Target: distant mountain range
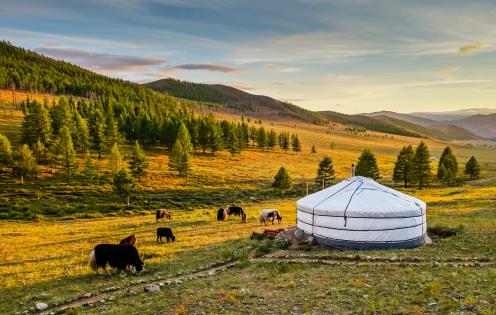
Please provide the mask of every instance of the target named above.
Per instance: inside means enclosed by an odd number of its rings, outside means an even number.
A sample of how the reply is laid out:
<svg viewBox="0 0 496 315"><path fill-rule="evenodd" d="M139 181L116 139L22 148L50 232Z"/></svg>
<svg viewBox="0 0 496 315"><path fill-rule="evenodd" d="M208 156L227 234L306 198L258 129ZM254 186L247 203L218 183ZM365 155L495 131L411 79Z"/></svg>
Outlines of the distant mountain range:
<svg viewBox="0 0 496 315"><path fill-rule="evenodd" d="M453 111L449 112L419 113L405 114L388 111L383 111L364 114L362 115L379 119L384 119L380 117L389 117L437 130L449 135L457 140L470 140L476 137L490 139L496 139L496 109L466 109L468 110Z"/></svg>

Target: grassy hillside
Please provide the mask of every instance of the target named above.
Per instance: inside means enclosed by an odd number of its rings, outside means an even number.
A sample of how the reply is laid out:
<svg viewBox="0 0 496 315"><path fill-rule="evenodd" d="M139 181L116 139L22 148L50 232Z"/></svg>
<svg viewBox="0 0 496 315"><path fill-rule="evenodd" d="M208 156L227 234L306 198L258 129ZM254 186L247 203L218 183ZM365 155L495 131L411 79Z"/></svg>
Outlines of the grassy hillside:
<svg viewBox="0 0 496 315"><path fill-rule="evenodd" d="M241 112L249 113L274 119L278 117L296 119L317 124L323 124L325 121L319 114L302 108L290 103L280 101L267 96L251 94L235 88L228 86L216 84L210 84L196 83L167 78L144 84L157 91L169 94L175 97L187 99L195 101L217 103L229 108L233 108Z"/></svg>

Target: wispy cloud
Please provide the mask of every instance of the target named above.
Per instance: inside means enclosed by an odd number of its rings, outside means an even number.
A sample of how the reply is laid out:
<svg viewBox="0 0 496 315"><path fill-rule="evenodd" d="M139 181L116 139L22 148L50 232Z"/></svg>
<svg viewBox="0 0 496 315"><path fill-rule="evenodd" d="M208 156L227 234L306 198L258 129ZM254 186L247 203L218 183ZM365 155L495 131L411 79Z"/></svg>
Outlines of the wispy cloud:
<svg viewBox="0 0 496 315"><path fill-rule="evenodd" d="M447 67L440 70L440 75L444 77L448 77L457 72L461 70L463 68L460 66L449 66L451 67Z"/></svg>
<svg viewBox="0 0 496 315"><path fill-rule="evenodd" d="M483 43L479 42L475 42L475 43L463 46L459 48L459 53L462 55L468 55L473 53L481 49L485 46Z"/></svg>
<svg viewBox="0 0 496 315"><path fill-rule="evenodd" d="M74 48L63 48L41 47L35 50L41 53L57 59L64 60L97 71L139 71L151 66L157 66L165 63L165 60L159 59L133 56L91 52L86 50Z"/></svg>
<svg viewBox="0 0 496 315"><path fill-rule="evenodd" d="M273 64L265 64L264 66L265 68L275 72L286 73L290 73L297 72L301 71L301 69L296 67L283 67Z"/></svg>
<svg viewBox="0 0 496 315"><path fill-rule="evenodd" d="M222 72L224 73L239 72L241 69L238 68L212 64L182 64L184 65L180 65L169 68L172 70L176 69L177 70L202 70L214 72Z"/></svg>

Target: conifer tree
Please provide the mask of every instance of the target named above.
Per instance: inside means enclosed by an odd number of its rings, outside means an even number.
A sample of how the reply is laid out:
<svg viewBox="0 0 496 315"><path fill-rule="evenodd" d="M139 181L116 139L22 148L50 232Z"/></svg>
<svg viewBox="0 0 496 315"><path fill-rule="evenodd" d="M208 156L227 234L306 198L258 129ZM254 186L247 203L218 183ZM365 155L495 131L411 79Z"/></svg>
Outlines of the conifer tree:
<svg viewBox="0 0 496 315"><path fill-rule="evenodd" d="M408 188L411 182L412 173L412 169L411 165L413 160L414 155L414 151L413 146L409 145L403 147L399 153L396 160L393 175L393 180L398 183L401 182L405 185L403 186Z"/></svg>
<svg viewBox="0 0 496 315"><path fill-rule="evenodd" d="M415 150L415 154L413 159L411 169L412 167L412 173L411 182L418 184L418 188L421 189L430 183L432 179L431 164L430 157L430 153L428 147L422 140Z"/></svg>
<svg viewBox="0 0 496 315"><path fill-rule="evenodd" d="M215 154L215 152L221 149L223 145L222 138L222 132L218 124L214 123L209 126L208 141L208 146L211 151L212 154Z"/></svg>
<svg viewBox="0 0 496 315"><path fill-rule="evenodd" d="M76 110L74 116L75 126L74 131L72 135L74 146L77 152L81 153L86 151L89 147L90 140L89 129L86 121Z"/></svg>
<svg viewBox="0 0 496 315"><path fill-rule="evenodd" d="M291 136L291 146L293 151L298 152L302 151L300 140L299 141L298 135L295 134Z"/></svg>
<svg viewBox="0 0 496 315"><path fill-rule="evenodd" d="M291 183L292 181L287 171L284 167L281 167L275 176L274 179L272 186L273 187L277 189L284 190L291 188Z"/></svg>
<svg viewBox="0 0 496 315"><path fill-rule="evenodd" d="M70 132L68 127L64 125L59 131L57 141L57 151L60 156L60 162L66 172L67 178L67 183L70 184L70 179L71 173L77 166L76 159L76 155L73 144Z"/></svg>
<svg viewBox="0 0 496 315"><path fill-rule="evenodd" d="M106 127L105 132L105 138L107 141L107 145L109 146L113 146L113 144L118 143L120 139L120 136L118 127L117 123L114 118L113 113L108 113L106 119L106 124L105 122ZM149 128L146 128L147 133L149 130Z"/></svg>
<svg viewBox="0 0 496 315"><path fill-rule="evenodd" d="M116 173L121 169L122 160L122 156L121 154L119 145L116 143L114 143L109 153L108 162L108 167L111 171L111 172L115 174Z"/></svg>
<svg viewBox="0 0 496 315"><path fill-rule="evenodd" d="M357 176L362 176L374 179L379 179L380 175L377 163L375 156L370 149L366 148L363 151L357 162L356 166L356 170L355 172Z"/></svg>
<svg viewBox="0 0 496 315"><path fill-rule="evenodd" d="M240 153L240 150L238 137L236 131L231 128L228 135L227 142L226 144L229 151L233 156L237 153Z"/></svg>
<svg viewBox="0 0 496 315"><path fill-rule="evenodd" d="M183 177L187 177L190 169L190 157L187 153L183 148L181 143L178 139L174 145L170 153L169 158L169 169L173 171L177 171L179 176Z"/></svg>
<svg viewBox="0 0 496 315"><path fill-rule="evenodd" d="M54 135L58 135L60 130L65 126L70 130L72 130L72 124L73 122L71 109L69 104L66 98L63 96L59 98L59 99L57 104L53 106L50 110L51 123L52 127L52 131Z"/></svg>
<svg viewBox="0 0 496 315"><path fill-rule="evenodd" d="M146 160L145 155L138 142L136 140L129 163L132 175L139 180L137 181L141 183L141 176L145 175L147 171L148 163Z"/></svg>
<svg viewBox="0 0 496 315"><path fill-rule="evenodd" d="M28 111L24 117L24 120L22 126L22 142L29 145L33 145L39 140L46 146L48 145L52 135L51 126L51 122L50 117L48 111L45 106L40 103L36 101L32 101L28 103Z"/></svg>
<svg viewBox="0 0 496 315"><path fill-rule="evenodd" d="M316 181L323 184L326 186L328 185L330 180L334 179L334 174L333 163L332 159L328 156L324 156L324 158L319 162L319 166L318 168Z"/></svg>
<svg viewBox="0 0 496 315"><path fill-rule="evenodd" d="M267 144L267 134L264 127L262 126L258 129L257 140L257 144L259 148L263 150L266 148Z"/></svg>
<svg viewBox="0 0 496 315"><path fill-rule="evenodd" d="M179 126L177 134L176 141L179 141L181 145L184 152L189 156L193 153L193 148L190 135L188 130L186 126L182 121Z"/></svg>
<svg viewBox="0 0 496 315"><path fill-rule="evenodd" d="M274 129L271 129L268 134L267 139L267 147L272 150L274 149L277 143L277 135Z"/></svg>
<svg viewBox="0 0 496 315"><path fill-rule="evenodd" d="M314 156L317 152L315 145L313 143L311 150L311 152Z"/></svg>
<svg viewBox="0 0 496 315"><path fill-rule="evenodd" d="M255 126L251 126L249 129L249 138L252 142L252 145L253 149L255 145L255 141L257 140L258 135L258 131L256 127Z"/></svg>
<svg viewBox="0 0 496 315"><path fill-rule="evenodd" d="M24 179L32 175L36 175L37 171L36 159L32 155L32 153L28 145L24 144L14 153L13 173L21 179L21 184L24 184Z"/></svg>
<svg viewBox="0 0 496 315"><path fill-rule="evenodd" d="M441 156L439 160L438 167L437 177L442 180L448 182L456 178L458 171L458 163L450 147L446 147L443 151Z"/></svg>
<svg viewBox="0 0 496 315"><path fill-rule="evenodd" d="M134 189L134 180L132 176L130 176L126 169L122 168L117 172L116 173L113 179L112 186L114 191L118 194L126 198L128 208L130 205L130 196Z"/></svg>
<svg viewBox="0 0 496 315"><path fill-rule="evenodd" d="M35 144L33 148L33 152L35 157L38 164L47 164L51 161L52 157L51 153L46 147L41 140L38 140Z"/></svg>
<svg viewBox="0 0 496 315"><path fill-rule="evenodd" d="M469 175L471 180L479 179L480 177L480 167L479 163L475 157L473 155L468 161L465 166L465 174Z"/></svg>
<svg viewBox="0 0 496 315"><path fill-rule="evenodd" d="M12 152L12 148L11 144L9 140L6 136L1 133L0 134L0 171L3 171L5 167L9 167L12 165L13 159Z"/></svg>
<svg viewBox="0 0 496 315"><path fill-rule="evenodd" d="M106 131L105 119L102 112L100 110L96 110L92 117L90 133L92 138L92 147L97 151L98 155L98 159L101 159L101 157L106 148L106 144L105 129Z"/></svg>
<svg viewBox="0 0 496 315"><path fill-rule="evenodd" d="M287 132L282 132L280 135L280 141L279 139L281 149L285 150L283 151L288 151L290 146L290 140L289 133Z"/></svg>
<svg viewBox="0 0 496 315"><path fill-rule="evenodd" d="M198 144L199 146L203 151L204 154L206 150L209 146L209 141L210 125L212 122L207 121L206 117L200 121L200 124L198 130Z"/></svg>
<svg viewBox="0 0 496 315"><path fill-rule="evenodd" d="M87 150L85 155L84 168L84 174L87 179L89 184L91 185L94 177L96 176L96 168L94 164L89 150Z"/></svg>

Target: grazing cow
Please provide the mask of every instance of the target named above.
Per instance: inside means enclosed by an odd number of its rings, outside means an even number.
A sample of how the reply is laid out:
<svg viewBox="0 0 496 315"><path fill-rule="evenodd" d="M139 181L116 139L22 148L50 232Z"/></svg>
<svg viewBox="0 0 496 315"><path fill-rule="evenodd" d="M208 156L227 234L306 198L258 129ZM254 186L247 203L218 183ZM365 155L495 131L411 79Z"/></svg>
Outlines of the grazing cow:
<svg viewBox="0 0 496 315"><path fill-rule="evenodd" d="M220 208L219 210L218 208L217 216L217 220L220 221L226 221L227 219L227 212L224 208Z"/></svg>
<svg viewBox="0 0 496 315"><path fill-rule="evenodd" d="M282 217L277 209L263 209L260 213L260 218L259 216L260 222L260 224L265 224L266 226L268 222L271 221L273 225L275 220L277 220L279 224L280 223L282 222Z"/></svg>
<svg viewBox="0 0 496 315"><path fill-rule="evenodd" d="M121 240L119 244L123 245L124 244L128 244L134 246L136 245L137 239L135 235L133 234Z"/></svg>
<svg viewBox="0 0 496 315"><path fill-rule="evenodd" d="M157 244L159 241L162 242L162 237L166 237L168 243L170 241L174 242L175 241L175 237L173 234L171 229L169 228L158 228L157 231Z"/></svg>
<svg viewBox="0 0 496 315"><path fill-rule="evenodd" d="M170 220L172 220L172 213L169 211L165 209L158 209L156 212L156 220L158 221L160 219L162 220L166 218Z"/></svg>
<svg viewBox="0 0 496 315"><path fill-rule="evenodd" d="M241 206L233 205L234 206L230 206L227 210L227 213L230 217L233 213L236 216L241 216L244 212L243 208Z"/></svg>
<svg viewBox="0 0 496 315"><path fill-rule="evenodd" d="M107 264L108 264L112 267L122 271L125 271L129 266L139 272L144 271L144 263L140 258L136 247L128 244L99 244L91 251L89 259L89 266L99 275L98 268L101 267L106 273L110 275L106 268Z"/></svg>

